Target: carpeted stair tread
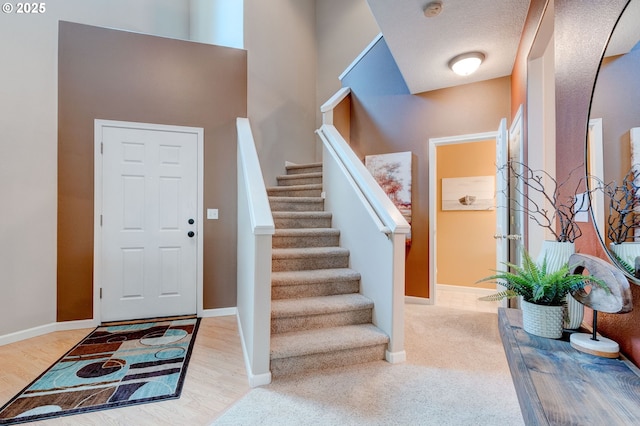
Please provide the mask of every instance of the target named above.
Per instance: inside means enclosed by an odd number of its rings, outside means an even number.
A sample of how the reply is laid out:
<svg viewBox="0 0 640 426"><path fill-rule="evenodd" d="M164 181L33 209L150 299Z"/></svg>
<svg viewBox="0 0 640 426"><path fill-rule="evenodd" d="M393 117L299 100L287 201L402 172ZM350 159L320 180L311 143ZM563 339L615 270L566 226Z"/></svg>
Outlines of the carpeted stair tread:
<svg viewBox="0 0 640 426"><path fill-rule="evenodd" d="M292 197L290 196L268 196L272 212L279 211L324 211L324 198L317 196Z"/></svg>
<svg viewBox="0 0 640 426"><path fill-rule="evenodd" d="M358 293L350 294L326 296L297 299L290 299L276 300L272 301L272 319L302 316L307 315L319 315L340 312L369 309L373 308L373 302L368 298Z"/></svg>
<svg viewBox="0 0 640 426"><path fill-rule="evenodd" d="M344 294L359 293L361 275L358 272L348 268L335 268L333 269L315 269L272 272L272 281L271 290L272 300L291 299L301 299L301 298Z"/></svg>
<svg viewBox="0 0 640 426"><path fill-rule="evenodd" d="M305 184L301 185L295 185L279 186L267 187L267 194L270 196L287 196L298 197L303 196L319 197L322 191L322 184Z"/></svg>
<svg viewBox="0 0 640 426"><path fill-rule="evenodd" d="M315 227L326 228L331 226L332 214L331 212L319 211L273 211L272 214L276 228L313 228Z"/></svg>
<svg viewBox="0 0 640 426"><path fill-rule="evenodd" d="M314 172L312 173L302 173L290 175L280 175L276 177L278 185L284 186L304 184L322 184L322 172Z"/></svg>
<svg viewBox="0 0 640 426"><path fill-rule="evenodd" d="M285 286L305 284L320 284L330 282L351 281L361 279L360 273L352 269L346 268L335 268L333 269L324 269L293 271L286 271L272 272L272 286Z"/></svg>
<svg viewBox="0 0 640 426"><path fill-rule="evenodd" d="M322 162L315 162L317 163L297 164L287 164L285 168L288 175L299 174L303 173L322 172Z"/></svg>
<svg viewBox="0 0 640 426"><path fill-rule="evenodd" d="M285 201L301 203L315 203L322 202L325 200L321 197L300 197L278 196L270 196L268 197L270 200L281 201Z"/></svg>
<svg viewBox="0 0 640 426"><path fill-rule="evenodd" d="M317 247L338 246L339 244L340 230L333 228L321 228L277 228L273 236L272 243L273 248Z"/></svg>
<svg viewBox="0 0 640 426"><path fill-rule="evenodd" d="M271 335L271 360L323 353L327 353L352 349L362 347L366 347L387 344L390 338L373 324L360 324L300 331Z"/></svg>
<svg viewBox="0 0 640 426"><path fill-rule="evenodd" d="M332 246L328 247L313 247L291 248L272 248L272 271L284 271L318 269L345 268L349 266L349 250L341 247Z"/></svg>
<svg viewBox="0 0 640 426"><path fill-rule="evenodd" d="M349 255L349 250L342 247L310 247L306 248L272 248L272 255L273 259L309 258L312 258L320 256L333 256L331 255L340 256Z"/></svg>
<svg viewBox="0 0 640 426"><path fill-rule="evenodd" d="M275 230L274 236L310 236L310 237L326 235L339 235L340 231L335 228L281 228Z"/></svg>
<svg viewBox="0 0 640 426"><path fill-rule="evenodd" d="M332 212L320 211L276 211L272 213L273 219L281 218L296 218L300 219L313 218L332 218Z"/></svg>

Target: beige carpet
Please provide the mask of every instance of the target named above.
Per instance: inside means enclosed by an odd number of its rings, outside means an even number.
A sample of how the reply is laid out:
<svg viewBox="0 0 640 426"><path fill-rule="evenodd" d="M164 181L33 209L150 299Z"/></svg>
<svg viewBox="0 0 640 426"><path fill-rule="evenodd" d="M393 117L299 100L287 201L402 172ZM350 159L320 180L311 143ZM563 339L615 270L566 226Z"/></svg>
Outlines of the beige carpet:
<svg viewBox="0 0 640 426"><path fill-rule="evenodd" d="M214 421L214 425L483 425L524 425L498 332L496 314L465 311L435 306L405 305L407 363L393 365L381 361L278 379L268 386L254 389Z"/></svg>

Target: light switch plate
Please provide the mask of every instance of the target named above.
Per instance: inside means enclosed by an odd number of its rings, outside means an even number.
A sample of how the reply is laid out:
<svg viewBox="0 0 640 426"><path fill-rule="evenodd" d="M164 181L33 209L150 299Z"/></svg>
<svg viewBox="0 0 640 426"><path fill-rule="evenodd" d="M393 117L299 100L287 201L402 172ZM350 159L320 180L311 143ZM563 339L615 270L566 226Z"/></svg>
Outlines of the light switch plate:
<svg viewBox="0 0 640 426"><path fill-rule="evenodd" d="M207 209L207 219L218 219L218 209Z"/></svg>

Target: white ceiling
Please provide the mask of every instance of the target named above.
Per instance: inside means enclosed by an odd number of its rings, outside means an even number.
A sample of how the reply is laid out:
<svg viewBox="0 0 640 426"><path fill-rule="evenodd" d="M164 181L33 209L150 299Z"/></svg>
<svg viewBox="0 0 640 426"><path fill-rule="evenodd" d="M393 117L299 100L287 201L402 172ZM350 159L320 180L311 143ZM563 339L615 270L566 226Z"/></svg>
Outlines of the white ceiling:
<svg viewBox="0 0 640 426"><path fill-rule="evenodd" d="M606 56L611 56L627 53L640 41L640 25L637 24L640 22L640 1L636 0L632 0L627 6L615 28L606 51Z"/></svg>
<svg viewBox="0 0 640 426"><path fill-rule="evenodd" d="M367 0L375 18L411 93L418 93L511 75L520 38L529 5L529 0L442 0L443 7L440 15L432 18L426 18L422 10L432 0ZM477 72L467 77L456 76L448 67L448 62L452 57L471 51L480 51L487 57Z"/></svg>

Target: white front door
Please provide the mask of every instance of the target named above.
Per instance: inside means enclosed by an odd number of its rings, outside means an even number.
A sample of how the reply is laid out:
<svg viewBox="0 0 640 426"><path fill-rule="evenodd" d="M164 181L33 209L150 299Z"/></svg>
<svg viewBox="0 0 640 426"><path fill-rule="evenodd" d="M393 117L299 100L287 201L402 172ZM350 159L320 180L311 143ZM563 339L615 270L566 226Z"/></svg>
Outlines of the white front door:
<svg viewBox="0 0 640 426"><path fill-rule="evenodd" d="M143 128L122 123L111 125L103 123L101 127L102 195L100 284L101 288L101 320L106 321L188 314L196 313L197 290L199 209L198 204L198 132L177 130L173 127Z"/></svg>

